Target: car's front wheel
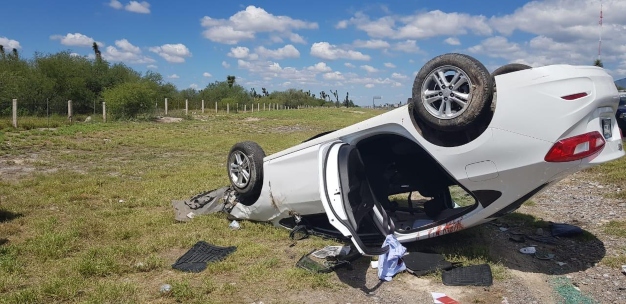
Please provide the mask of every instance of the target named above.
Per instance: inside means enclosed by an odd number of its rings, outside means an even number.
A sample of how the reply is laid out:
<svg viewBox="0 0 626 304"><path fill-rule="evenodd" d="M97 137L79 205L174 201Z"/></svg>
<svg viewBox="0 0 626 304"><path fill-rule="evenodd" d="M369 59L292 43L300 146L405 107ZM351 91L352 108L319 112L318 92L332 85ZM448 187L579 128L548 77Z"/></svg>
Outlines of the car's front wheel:
<svg viewBox="0 0 626 304"><path fill-rule="evenodd" d="M493 78L483 64L468 55L454 53L441 55L432 59L423 66L416 76L413 87L412 97L418 117L431 127L440 131L460 131L465 130L480 122L490 109L490 105L493 93Z"/></svg>
<svg viewBox="0 0 626 304"><path fill-rule="evenodd" d="M255 203L259 196L262 189L263 181L263 160L265 153L259 145L251 141L246 141L235 144L231 149L228 156L227 167L228 174L231 185L238 195L239 201L245 205L250 205Z"/></svg>

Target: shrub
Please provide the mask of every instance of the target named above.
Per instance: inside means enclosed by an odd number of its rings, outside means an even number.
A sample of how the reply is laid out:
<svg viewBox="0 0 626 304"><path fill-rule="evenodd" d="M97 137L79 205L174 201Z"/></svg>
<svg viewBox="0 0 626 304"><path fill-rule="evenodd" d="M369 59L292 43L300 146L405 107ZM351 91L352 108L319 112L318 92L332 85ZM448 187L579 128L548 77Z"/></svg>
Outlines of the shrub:
<svg viewBox="0 0 626 304"><path fill-rule="evenodd" d="M155 105L155 92L147 82L130 82L126 83L120 84L103 92L103 97L107 105L107 108L113 118L121 119L128 118L135 118L140 114L147 114L153 112Z"/></svg>

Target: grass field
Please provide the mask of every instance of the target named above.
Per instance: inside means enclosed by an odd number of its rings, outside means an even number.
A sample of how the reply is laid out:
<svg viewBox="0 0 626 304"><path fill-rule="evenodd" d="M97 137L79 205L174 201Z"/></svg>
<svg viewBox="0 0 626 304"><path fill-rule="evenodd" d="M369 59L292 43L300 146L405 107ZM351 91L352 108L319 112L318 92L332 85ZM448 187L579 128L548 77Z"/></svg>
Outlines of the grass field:
<svg viewBox="0 0 626 304"><path fill-rule="evenodd" d="M217 302L252 302L299 290L352 288L338 280L334 274L314 275L293 267L302 254L334 242L313 237L291 247L288 232L263 224L243 222L241 230L230 230L225 215L201 216L187 223L176 223L170 200L186 199L197 193L227 185L225 162L228 151L235 142L253 140L261 144L268 155L298 143L320 132L340 128L382 113L374 110L322 109L306 109L248 114L199 116L176 123L135 122L83 123L46 128L45 123L33 118L31 129L14 131L5 126L0 135L0 302L14 303L69 302L121 303L140 302ZM200 239L221 246L237 246L238 250L225 261L210 264L208 269L196 275L172 270L171 264ZM487 249L477 245L466 250L453 249L455 259L469 264L482 261L493 262ZM600 173L604 170L626 172L626 159L595 170ZM162 295L158 288L165 283L173 285L171 293ZM626 186L624 179L604 173L610 181ZM505 269L496 269L498 277L505 277ZM462 233L481 233L479 229Z"/></svg>

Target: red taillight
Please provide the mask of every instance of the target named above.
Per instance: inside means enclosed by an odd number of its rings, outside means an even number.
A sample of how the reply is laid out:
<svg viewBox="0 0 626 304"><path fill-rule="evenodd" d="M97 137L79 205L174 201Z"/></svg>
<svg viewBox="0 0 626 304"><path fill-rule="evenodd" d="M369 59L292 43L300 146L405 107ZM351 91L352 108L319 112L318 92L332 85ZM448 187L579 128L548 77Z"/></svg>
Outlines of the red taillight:
<svg viewBox="0 0 626 304"><path fill-rule="evenodd" d="M544 158L546 162L565 162L579 160L597 153L601 151L605 143L603 136L599 132L595 131L584 134L560 140L554 144Z"/></svg>
<svg viewBox="0 0 626 304"><path fill-rule="evenodd" d="M580 92L582 93L570 94L572 95L563 96L560 98L567 100L573 100L578 99L584 97L588 95L586 92Z"/></svg>

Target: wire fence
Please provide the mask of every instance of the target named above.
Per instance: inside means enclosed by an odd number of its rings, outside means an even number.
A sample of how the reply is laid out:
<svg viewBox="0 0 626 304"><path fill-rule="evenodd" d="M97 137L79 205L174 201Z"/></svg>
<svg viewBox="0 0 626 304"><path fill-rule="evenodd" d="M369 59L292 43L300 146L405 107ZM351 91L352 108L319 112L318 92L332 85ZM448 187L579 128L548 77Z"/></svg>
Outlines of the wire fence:
<svg viewBox="0 0 626 304"><path fill-rule="evenodd" d="M74 122L105 122L111 118L105 101L77 102L68 100L66 105L58 102L42 101L30 101L12 100L10 101L0 101L0 129L11 127L15 128L54 127L70 124ZM202 100L174 100L164 99L160 101L155 101L154 107L151 113L143 113L153 117L169 116L174 117L186 117L191 115L210 114L227 114L250 113L266 111L287 110L305 108L313 108L313 106L301 106L291 107L276 103L269 102L239 103L230 103L210 102Z"/></svg>

